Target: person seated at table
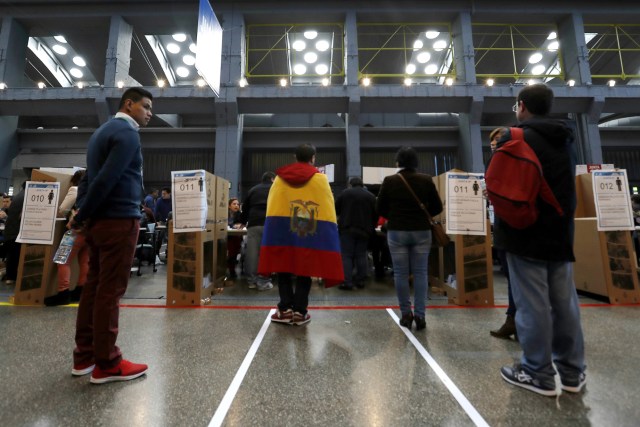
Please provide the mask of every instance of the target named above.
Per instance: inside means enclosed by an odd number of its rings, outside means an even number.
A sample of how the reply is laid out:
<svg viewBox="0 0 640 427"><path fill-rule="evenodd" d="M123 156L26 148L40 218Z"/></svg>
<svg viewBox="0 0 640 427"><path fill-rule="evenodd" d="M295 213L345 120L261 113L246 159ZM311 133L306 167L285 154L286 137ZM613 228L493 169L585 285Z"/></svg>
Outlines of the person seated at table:
<svg viewBox="0 0 640 427"><path fill-rule="evenodd" d="M244 238L240 236L228 236L227 241L227 265L229 272L229 278L235 279L237 276L236 268L237 264L237 258L241 251L242 239ZM241 219L240 204L237 198L230 198L228 205L228 227L234 229L240 229L244 228L244 224L242 224Z"/></svg>

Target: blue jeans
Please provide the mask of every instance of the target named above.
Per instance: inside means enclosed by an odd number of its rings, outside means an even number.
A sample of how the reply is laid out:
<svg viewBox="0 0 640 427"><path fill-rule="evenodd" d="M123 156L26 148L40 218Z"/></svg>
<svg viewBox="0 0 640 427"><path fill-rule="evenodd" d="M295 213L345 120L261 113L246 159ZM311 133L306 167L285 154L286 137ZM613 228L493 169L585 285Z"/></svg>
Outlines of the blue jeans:
<svg viewBox="0 0 640 427"><path fill-rule="evenodd" d="M584 358L584 343L577 294L573 280L573 264L569 262L554 262L534 259L507 253L512 292L517 309L515 318L519 341L523 351L521 362L524 369L544 384L554 386L555 365L562 380L575 382L585 369Z"/></svg>
<svg viewBox="0 0 640 427"><path fill-rule="evenodd" d="M367 245L368 239L350 234L351 233L345 233L340 235L341 252L341 256L343 264L344 274L344 284L349 287L353 286L354 282L358 285L362 285L367 276L367 270L368 266L367 259ZM352 277L353 273L354 261L357 272L355 278Z"/></svg>
<svg viewBox="0 0 640 427"><path fill-rule="evenodd" d="M264 226L254 226L247 228L247 239L245 251L245 261L244 270L247 278L247 282L251 284L255 284L259 286L264 286L271 282L271 278L268 276L257 275L257 271L259 260L259 256Z"/></svg>
<svg viewBox="0 0 640 427"><path fill-rule="evenodd" d="M424 318L428 283L428 259L432 238L430 230L405 231L393 230L388 230L387 235L388 244L393 264L394 282L402 315L411 312L411 306L409 282L409 275L413 273L414 299L415 316Z"/></svg>

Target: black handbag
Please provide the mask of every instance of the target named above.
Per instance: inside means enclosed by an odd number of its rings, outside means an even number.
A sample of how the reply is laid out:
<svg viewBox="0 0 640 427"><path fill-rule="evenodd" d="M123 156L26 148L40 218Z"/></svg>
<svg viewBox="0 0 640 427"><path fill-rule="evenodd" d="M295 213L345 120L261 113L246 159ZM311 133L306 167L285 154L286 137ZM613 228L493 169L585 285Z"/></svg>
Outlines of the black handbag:
<svg viewBox="0 0 640 427"><path fill-rule="evenodd" d="M402 175L403 174L398 173L398 175L406 186L420 207L425 213L432 232L432 241L435 246L442 247L446 246L450 243L450 239L443 228L441 223L434 221L432 217L429 213L425 206L420 200L415 193L407 181Z"/></svg>

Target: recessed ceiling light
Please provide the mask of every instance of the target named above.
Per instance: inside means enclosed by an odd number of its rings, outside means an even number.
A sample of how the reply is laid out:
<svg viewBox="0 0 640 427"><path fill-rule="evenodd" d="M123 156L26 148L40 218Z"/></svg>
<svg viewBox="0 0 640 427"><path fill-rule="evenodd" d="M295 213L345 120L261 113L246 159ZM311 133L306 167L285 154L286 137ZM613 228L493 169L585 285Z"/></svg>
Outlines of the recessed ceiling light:
<svg viewBox="0 0 640 427"><path fill-rule="evenodd" d="M543 56L541 53L537 52L530 56L529 60L528 60L530 64L535 64L541 61L543 57Z"/></svg>
<svg viewBox="0 0 640 427"><path fill-rule="evenodd" d="M419 40L415 40L413 44L413 48L414 50L418 50L422 48L423 48L423 41L418 39Z"/></svg>
<svg viewBox="0 0 640 427"><path fill-rule="evenodd" d="M241 78L239 81L239 86L242 88L246 87L248 83L246 79L247 78Z"/></svg>
<svg viewBox="0 0 640 427"><path fill-rule="evenodd" d="M83 89L84 88L84 84L83 82L79 82L78 81L77 86L79 89Z"/></svg>
<svg viewBox="0 0 640 427"><path fill-rule="evenodd" d="M297 51L301 51L305 49L306 47L306 43L302 40L297 40L292 44L292 48Z"/></svg>
<svg viewBox="0 0 640 427"><path fill-rule="evenodd" d="M58 36L54 36L54 39L60 43L66 44L67 42L64 36L60 35L56 35Z"/></svg>
<svg viewBox="0 0 640 427"><path fill-rule="evenodd" d="M426 66L424 70L425 74L436 74L438 71L438 66L435 64L430 64Z"/></svg>
<svg viewBox="0 0 640 427"><path fill-rule="evenodd" d="M7 85L4 83L0 83L0 90L3 90L7 88Z"/></svg>
<svg viewBox="0 0 640 427"><path fill-rule="evenodd" d="M329 49L330 45L328 41L324 40L320 40L316 42L315 46L318 51L323 52Z"/></svg>
<svg viewBox="0 0 640 427"><path fill-rule="evenodd" d="M175 54L179 53L181 49L180 50L180 46L174 43L170 43L166 45L166 48L170 53Z"/></svg>
<svg viewBox="0 0 640 427"><path fill-rule="evenodd" d="M411 63L409 65L408 63L405 69L405 70L407 74L414 74L416 70L416 65Z"/></svg>
<svg viewBox="0 0 640 427"><path fill-rule="evenodd" d="M191 43L189 46L189 50L193 53L195 54L196 53L197 47L195 43Z"/></svg>
<svg viewBox="0 0 640 427"><path fill-rule="evenodd" d="M363 86L367 87L368 86L371 84L371 79L367 77L366 77L362 79L362 82Z"/></svg>
<svg viewBox="0 0 640 427"><path fill-rule="evenodd" d="M177 33L172 35L173 39L179 42L184 42L187 38L186 34L182 33Z"/></svg>
<svg viewBox="0 0 640 427"><path fill-rule="evenodd" d="M323 78L322 81L322 85L324 86L328 86L329 84L329 79L327 78Z"/></svg>
<svg viewBox="0 0 640 427"><path fill-rule="evenodd" d="M609 80L608 83L607 83L609 87L614 87L616 85L616 81L614 80Z"/></svg>
<svg viewBox="0 0 640 427"><path fill-rule="evenodd" d="M427 39L433 39L437 38L440 34L440 32L436 31L426 31L426 33L425 34Z"/></svg>
<svg viewBox="0 0 640 427"><path fill-rule="evenodd" d="M157 86L161 88L165 86L165 81L161 79L157 81Z"/></svg>
<svg viewBox="0 0 640 427"><path fill-rule="evenodd" d="M533 85L537 82L533 79L529 79L527 83L529 85Z"/></svg>
<svg viewBox="0 0 640 427"><path fill-rule="evenodd" d="M494 79L489 78L488 80L487 78L486 85L490 87L494 85Z"/></svg>
<svg viewBox="0 0 640 427"><path fill-rule="evenodd" d="M86 61L80 56L75 56L73 59L74 64L75 64L78 66L82 67L86 66Z"/></svg>
<svg viewBox="0 0 640 427"><path fill-rule="evenodd" d="M435 42L434 42L433 46L434 50L439 51L440 51L444 50L447 46L447 42L444 40L439 40Z"/></svg>
<svg viewBox="0 0 640 427"><path fill-rule="evenodd" d="M569 87L574 87L575 85L575 80L571 79L567 82L567 83Z"/></svg>
<svg viewBox="0 0 640 427"><path fill-rule="evenodd" d="M204 79L198 79L196 85L197 83L198 87L204 87L206 83Z"/></svg>
<svg viewBox="0 0 640 427"><path fill-rule="evenodd" d="M454 82L454 79L449 77L445 80L445 84L448 86L452 86Z"/></svg>
<svg viewBox="0 0 640 427"><path fill-rule="evenodd" d="M45 83L41 82L38 82L37 84L38 88L43 89L46 87Z"/></svg>
<svg viewBox="0 0 640 427"><path fill-rule="evenodd" d="M118 81L117 83L117 87L120 89L122 89L124 86L124 82L122 81Z"/></svg>
<svg viewBox="0 0 640 427"><path fill-rule="evenodd" d="M423 64L429 61L431 57L431 54L428 52L420 52L417 56L417 61L422 64Z"/></svg>
<svg viewBox="0 0 640 427"><path fill-rule="evenodd" d="M412 79L410 78L405 78L404 81L404 85L407 86L411 86L412 82Z"/></svg>
<svg viewBox="0 0 640 427"><path fill-rule="evenodd" d="M304 31L304 37L310 40L312 40L316 38L318 34L317 31L314 30Z"/></svg>
<svg viewBox="0 0 640 427"><path fill-rule="evenodd" d="M189 69L185 67L181 66L176 68L176 73L179 77L184 78L188 77L190 73Z"/></svg>
<svg viewBox="0 0 640 427"><path fill-rule="evenodd" d="M321 75L323 75L327 73L328 71L328 66L325 64L318 64L317 66L316 64L315 70L316 74Z"/></svg>
<svg viewBox="0 0 640 427"><path fill-rule="evenodd" d="M314 52L308 52L304 54L304 59L306 63L312 64L316 62L318 58L317 54Z"/></svg>
<svg viewBox="0 0 640 427"><path fill-rule="evenodd" d="M283 79L280 79L279 83L281 87L286 87L287 85L287 80L285 78L281 78Z"/></svg>
<svg viewBox="0 0 640 427"><path fill-rule="evenodd" d="M547 38L547 40L553 40L557 38L557 33L555 32L551 32Z"/></svg>
<svg viewBox="0 0 640 427"><path fill-rule="evenodd" d="M190 55L184 55L183 58L184 65L185 64L189 66L193 66L195 64L196 60L194 56Z"/></svg>
<svg viewBox="0 0 640 427"><path fill-rule="evenodd" d="M557 41L554 41L550 42L547 48L550 51L557 51L559 48L559 42Z"/></svg>
<svg viewBox="0 0 640 427"><path fill-rule="evenodd" d="M296 64L293 69L295 74L300 75L305 74L307 69L305 65L303 64Z"/></svg>
<svg viewBox="0 0 640 427"><path fill-rule="evenodd" d="M64 47L60 45L54 45L52 48L54 51L60 55L65 55L67 52L67 48Z"/></svg>
<svg viewBox="0 0 640 427"><path fill-rule="evenodd" d="M544 73L546 70L546 66L542 64L540 64L533 67L532 72L532 74L536 75L540 75Z"/></svg>
<svg viewBox="0 0 640 427"><path fill-rule="evenodd" d="M69 71L69 72L73 77L78 78L82 78L83 76L83 74L81 70L77 68L71 68Z"/></svg>

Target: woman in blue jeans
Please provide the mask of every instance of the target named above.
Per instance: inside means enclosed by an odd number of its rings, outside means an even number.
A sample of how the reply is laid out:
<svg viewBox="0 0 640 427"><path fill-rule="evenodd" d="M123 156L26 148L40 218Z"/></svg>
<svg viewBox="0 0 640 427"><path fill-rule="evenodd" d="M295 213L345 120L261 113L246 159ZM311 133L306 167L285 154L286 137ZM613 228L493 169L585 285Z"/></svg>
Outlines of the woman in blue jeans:
<svg viewBox="0 0 640 427"><path fill-rule="evenodd" d="M410 147L403 147L396 153L396 166L402 169L397 174L386 177L381 186L377 201L378 214L387 218L387 239L393 265L395 287L402 316L399 324L410 329L415 320L417 331L426 328L425 311L428 281L428 258L432 239L429 222L425 213L411 191L416 195L422 205L425 206L431 216L437 216L442 210L442 204L431 176L417 172L418 158L416 151ZM409 276L413 274L414 298L414 312L411 308Z"/></svg>

